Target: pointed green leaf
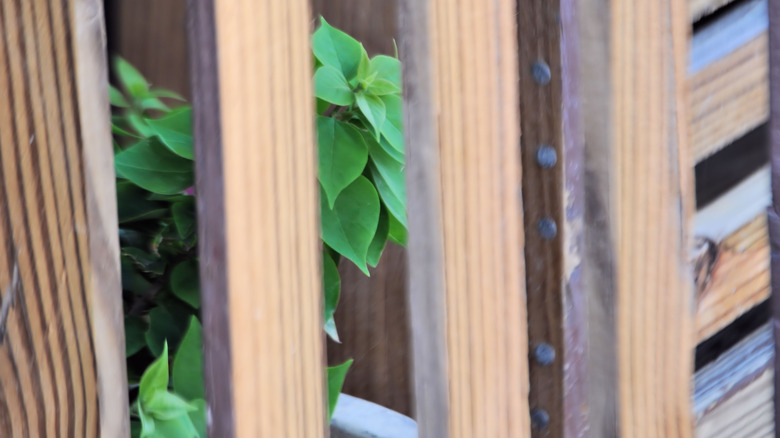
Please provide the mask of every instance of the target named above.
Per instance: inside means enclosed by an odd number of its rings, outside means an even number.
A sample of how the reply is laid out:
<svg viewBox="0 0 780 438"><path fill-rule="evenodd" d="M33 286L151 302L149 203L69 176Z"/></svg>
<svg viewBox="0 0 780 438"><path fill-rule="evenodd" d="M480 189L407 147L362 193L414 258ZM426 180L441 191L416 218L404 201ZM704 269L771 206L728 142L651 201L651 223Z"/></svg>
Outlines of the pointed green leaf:
<svg viewBox="0 0 780 438"><path fill-rule="evenodd" d="M117 55L114 59L114 68L119 80L130 95L134 97L139 97L144 95L149 89L148 83L138 70L125 60Z"/></svg>
<svg viewBox="0 0 780 438"><path fill-rule="evenodd" d="M146 123L169 149L176 154L182 157L190 160L194 160L192 130L192 116L190 107L184 107L171 112L162 118L156 119L147 119Z"/></svg>
<svg viewBox="0 0 780 438"><path fill-rule="evenodd" d="M122 93L118 89L113 86L109 86L109 91L110 105L123 108L126 108L130 106Z"/></svg>
<svg viewBox="0 0 780 438"><path fill-rule="evenodd" d="M354 360L350 359L340 365L327 368L328 398L329 418L331 418L336 405L348 371Z"/></svg>
<svg viewBox="0 0 780 438"><path fill-rule="evenodd" d="M169 376L168 359L168 350L167 343L164 343L162 351L158 358L145 370L141 378L139 389L139 399L140 403L139 407L142 407L152 396L155 391L160 390L167 390Z"/></svg>
<svg viewBox="0 0 780 438"><path fill-rule="evenodd" d="M177 194L192 186L194 177L193 162L176 155L169 150L156 139L148 139L126 149L115 156L115 165L118 176L125 178L137 185L152 192L162 194Z"/></svg>
<svg viewBox="0 0 780 438"><path fill-rule="evenodd" d="M391 146L390 146L388 142L384 136L380 137L379 143L368 131L361 131L364 140L366 144L369 148L370 151L372 147L378 147L384 150L392 159L396 161L400 164L404 164L405 158L403 152L400 152Z"/></svg>
<svg viewBox="0 0 780 438"><path fill-rule="evenodd" d="M118 135L120 135L136 139L140 139L144 137L142 137L132 133L122 128L117 125L112 123L112 133Z"/></svg>
<svg viewBox="0 0 780 438"><path fill-rule="evenodd" d="M401 89L389 81L385 79L376 79L369 84L371 85L367 88L367 92L377 96L392 95L400 93Z"/></svg>
<svg viewBox="0 0 780 438"><path fill-rule="evenodd" d="M386 244L388 236L389 226L388 214L385 208L380 208L380 215L376 233L369 247L367 255L367 262L369 266L376 267L380 259Z"/></svg>
<svg viewBox="0 0 780 438"><path fill-rule="evenodd" d="M315 96L318 98L336 105L345 106L351 105L354 101L354 95L346 79L341 71L333 67L327 65L317 69L314 76L315 90Z"/></svg>
<svg viewBox="0 0 780 438"><path fill-rule="evenodd" d="M378 55L370 60L370 70L377 73L379 79L384 79L392 83L400 91L402 86L401 75L401 63L398 59L384 55Z"/></svg>
<svg viewBox="0 0 780 438"><path fill-rule="evenodd" d="M331 26L326 22L324 18L321 18L321 25L314 33L312 39L312 50L318 61L324 65L333 67L341 71L345 78L349 81L357 75L358 70L361 59L365 51L363 47L359 42L342 31Z"/></svg>
<svg viewBox="0 0 780 438"><path fill-rule="evenodd" d="M197 409L189 403L179 395L164 390L155 390L144 404L145 411L151 415L157 420L170 420L185 415L189 412Z"/></svg>
<svg viewBox="0 0 780 438"><path fill-rule="evenodd" d="M202 328L196 317L192 316L186 333L177 351L174 359L172 372L173 388L176 392L187 399L205 398L203 369L202 344Z"/></svg>
<svg viewBox="0 0 780 438"><path fill-rule="evenodd" d="M204 399L197 399L190 402L192 405L196 407L196 410L189 413L189 416L198 434L198 438L207 438L207 422L206 411L207 405Z"/></svg>
<svg viewBox="0 0 780 438"><path fill-rule="evenodd" d="M170 90L160 89L155 89L149 91L148 95L152 97L163 98L168 98L184 102L186 99L179 94Z"/></svg>
<svg viewBox="0 0 780 438"><path fill-rule="evenodd" d="M325 331L334 341L338 342L339 340L335 325L333 318L334 313L337 307L340 295L340 286L341 288L340 278L337 266L334 260L323 250L323 275L324 297L324 311Z"/></svg>
<svg viewBox="0 0 780 438"><path fill-rule="evenodd" d="M148 324L143 319L132 316L125 316L124 322L125 332L126 358L136 353L146 346L145 333L148 329Z"/></svg>
<svg viewBox="0 0 780 438"><path fill-rule="evenodd" d="M380 97L386 108L386 119L381 129L382 135L392 147L402 154L404 153L403 109L402 99L398 96L394 95L386 95Z"/></svg>
<svg viewBox="0 0 780 438"><path fill-rule="evenodd" d="M406 247L408 238L407 233L407 228L391 215L389 217L389 227L388 238L392 241L400 245Z"/></svg>
<svg viewBox="0 0 780 438"><path fill-rule="evenodd" d="M369 145L369 152L371 159L369 166L374 183L379 194L384 204L392 215L397 218L406 227L406 193L404 165L398 162L381 147L377 147L376 142Z"/></svg>
<svg viewBox="0 0 780 438"><path fill-rule="evenodd" d="M149 193L129 181L119 181L117 184L117 194L118 216L120 224L129 222L159 218L163 217L168 214L168 208L164 203L152 201L146 199Z"/></svg>
<svg viewBox="0 0 780 438"><path fill-rule="evenodd" d="M328 207L324 194L321 198L322 230L322 238L324 242L336 251L353 262L367 275L369 274L366 264L366 256L378 224L380 205L377 193L370 181L361 175L355 181L342 191L336 200L333 210Z"/></svg>
<svg viewBox="0 0 780 438"><path fill-rule="evenodd" d="M142 407L140 402L137 404L139 416L141 423L141 428L140 437L145 438L153 436L156 428L155 421L153 417L145 412Z"/></svg>
<svg viewBox="0 0 780 438"><path fill-rule="evenodd" d="M319 164L319 179L324 191L328 205L331 209L340 192L362 174L368 158L368 152L360 131L350 124L325 117L317 117L317 128Z"/></svg>
<svg viewBox="0 0 780 438"><path fill-rule="evenodd" d="M138 100L138 104L143 111L153 110L157 110L168 113L171 109L158 98L149 96Z"/></svg>
<svg viewBox="0 0 780 438"><path fill-rule="evenodd" d="M376 138L379 138L380 132L385 121L386 117L386 110L384 102L378 97L370 94L363 93L359 93L355 95L356 102L363 115L372 127Z"/></svg>

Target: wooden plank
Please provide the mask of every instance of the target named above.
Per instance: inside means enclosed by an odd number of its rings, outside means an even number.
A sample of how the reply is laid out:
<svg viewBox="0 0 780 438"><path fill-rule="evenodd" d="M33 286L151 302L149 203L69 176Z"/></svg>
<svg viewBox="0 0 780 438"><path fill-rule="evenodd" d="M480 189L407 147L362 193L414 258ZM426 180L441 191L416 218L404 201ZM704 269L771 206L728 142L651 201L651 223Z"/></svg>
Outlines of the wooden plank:
<svg viewBox="0 0 780 438"><path fill-rule="evenodd" d="M771 202L769 166L765 166L696 214L694 221L695 252L696 310L696 338L699 343L711 336L741 315L768 298L770 286L768 229L765 211Z"/></svg>
<svg viewBox="0 0 780 438"><path fill-rule="evenodd" d="M691 117L691 140L695 161L701 161L767 120L768 110L767 10L765 0L751 0L741 4L723 16L704 26L694 34L689 65L689 102Z"/></svg>
<svg viewBox="0 0 780 438"><path fill-rule="evenodd" d="M380 54L395 54L395 40L398 36L398 0L311 0L312 11L315 18L322 16L332 25L343 30L357 38L365 47L369 55Z"/></svg>
<svg viewBox="0 0 780 438"><path fill-rule="evenodd" d="M307 1L230 0L190 2L194 124L197 180L206 391L210 410L209 437L322 437L325 433L324 363L318 193L317 189L311 77L310 15Z"/></svg>
<svg viewBox="0 0 780 438"><path fill-rule="evenodd" d="M774 341L774 369L780 369L780 355L778 351L780 347L780 186L780 4L776 1L771 1L768 6L769 26L770 108L769 130L770 140L769 151L770 157L772 194L773 204L767 209L771 254L771 281L772 295L771 299L773 335ZM774 392L774 416L776 422L780 416L780 379L775 379Z"/></svg>
<svg viewBox="0 0 780 438"><path fill-rule="evenodd" d="M112 54L120 54L143 73L153 86L174 91L189 99L190 93L190 78L186 22L186 0L106 0L108 27L109 48Z"/></svg>
<svg viewBox="0 0 780 438"><path fill-rule="evenodd" d="M699 370L695 375L695 402L696 434L697 438L755 438L775 436L775 426L773 402L773 379L774 375L772 330L770 325L765 325L726 352L714 362Z"/></svg>
<svg viewBox="0 0 780 438"><path fill-rule="evenodd" d="M520 102L522 141L524 223L526 231L525 257L527 261L526 281L528 292L529 333L530 347L534 350L546 344L554 349L557 358L549 364L537 359L531 361L529 366L531 385L529 401L534 417L532 436L579 437L588 435L585 383L586 303L581 280L581 252L583 221L583 199L582 168L584 148L580 123L579 60L578 10L574 1L527 0L519 2L518 22L520 53ZM539 158L540 151L553 152L558 162L545 164ZM549 421L542 421L542 411L549 416Z"/></svg>
<svg viewBox="0 0 780 438"><path fill-rule="evenodd" d="M518 86L516 3L510 0L452 2L445 0L405 0L400 2L400 52L404 65L408 157L410 282L409 287L417 416L420 437L523 437L529 434L527 345L519 165Z"/></svg>
<svg viewBox="0 0 780 438"><path fill-rule="evenodd" d="M585 148L585 199L586 255L583 266L589 309L589 417L592 436L650 437L655 436L691 437L692 430L690 398L693 357L693 328L691 267L688 262L693 200L693 166L688 140L685 80L689 26L686 1L589 0L579 3L581 32L582 92ZM612 18L605 27L604 15Z"/></svg>
<svg viewBox="0 0 780 438"><path fill-rule="evenodd" d="M42 436L126 437L129 431L126 385L116 203L109 116L102 2L81 0L69 4L57 1L39 0L25 2L4 0L0 2L0 205L0 290L2 294L0 330L0 435L11 437Z"/></svg>

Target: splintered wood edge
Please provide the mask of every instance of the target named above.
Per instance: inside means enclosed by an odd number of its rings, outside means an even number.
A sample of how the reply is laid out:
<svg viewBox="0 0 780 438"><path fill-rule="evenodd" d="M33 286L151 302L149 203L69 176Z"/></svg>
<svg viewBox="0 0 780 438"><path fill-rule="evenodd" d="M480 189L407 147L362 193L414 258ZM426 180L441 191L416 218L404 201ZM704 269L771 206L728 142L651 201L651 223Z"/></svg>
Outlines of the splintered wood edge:
<svg viewBox="0 0 780 438"><path fill-rule="evenodd" d="M774 426L772 396L774 347L771 327L768 323L752 333L716 360L695 373L694 382L694 407L698 437L751 438L757 436L770 436Z"/></svg>
<svg viewBox="0 0 780 438"><path fill-rule="evenodd" d="M716 152L732 141L764 122L768 116L767 36L767 6L765 0L752 0L739 5L727 14L697 30L693 37L688 69L689 105L690 105L692 150L697 162Z"/></svg>

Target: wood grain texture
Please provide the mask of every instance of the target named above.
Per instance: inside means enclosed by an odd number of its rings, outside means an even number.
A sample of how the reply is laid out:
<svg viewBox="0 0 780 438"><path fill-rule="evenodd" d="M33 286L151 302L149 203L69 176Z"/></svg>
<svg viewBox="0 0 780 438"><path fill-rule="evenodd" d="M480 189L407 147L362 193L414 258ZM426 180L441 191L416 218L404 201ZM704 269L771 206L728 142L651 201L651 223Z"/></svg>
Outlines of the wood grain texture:
<svg viewBox="0 0 780 438"><path fill-rule="evenodd" d="M774 375L772 329L770 325L766 325L748 336L712 363L695 373L695 402L696 434L697 438L758 438L775 436L775 427L773 401L773 379Z"/></svg>
<svg viewBox="0 0 780 438"><path fill-rule="evenodd" d="M0 282L4 302L10 304L0 349L0 435L11 437L46 436L79 437L125 437L129 431L125 370L117 220L109 114L102 2L83 0L69 3L43 0L27 1L0 1L0 174L0 247L2 251ZM19 285L8 287L14 268L18 267Z"/></svg>
<svg viewBox="0 0 780 438"><path fill-rule="evenodd" d="M407 415L412 415L413 383L411 368L411 343L406 298L407 256L405 248L390 246L369 279L350 262L341 263L340 270L343 285L341 299L335 317L342 343L327 342L328 363L340 363L349 358L355 359L343 388L343 392L368 400ZM363 43L369 54L395 54L394 42L398 37L398 0L312 0L312 11L315 21L321 15L332 25L343 30Z"/></svg>
<svg viewBox="0 0 780 438"><path fill-rule="evenodd" d="M693 210L693 165L687 134L686 75L688 35L687 1L671 0L648 2L640 0L605 1L593 0L581 4L583 125L586 148L586 241L589 246L598 238L599 250L587 248L590 258L585 260L586 285L589 301L589 347L591 387L589 420L593 436L649 437L654 436L691 437L690 376L693 371L693 281L688 261L691 239L690 228Z"/></svg>
<svg viewBox="0 0 780 438"><path fill-rule="evenodd" d="M526 281L528 292L528 326L530 347L534 349L542 343L554 346L556 357L552 364L545 365L532 360L529 367L531 384L530 408L546 411L550 418L549 426L532 428L532 436L579 437L588 435L586 388L586 305L581 276L583 216L583 179L584 144L582 140L579 86L580 45L577 14L582 12L574 1L525 0L519 2L518 29L520 86L521 146L523 169L522 188L526 237L525 257L527 261ZM551 168L543 168L537 162L537 151L545 144L556 151L557 163ZM550 71L549 84L534 77L533 70L540 63L547 65ZM553 236L545 236L540 229L542 220L553 220L558 231Z"/></svg>
<svg viewBox="0 0 780 438"><path fill-rule="evenodd" d="M691 119L691 141L695 162L701 161L766 121L769 113L768 67L766 1L762 0L750 0L698 30L693 38L688 82Z"/></svg>
<svg viewBox="0 0 780 438"><path fill-rule="evenodd" d="M733 2L735 0L689 0L689 6L690 20L693 22L702 18Z"/></svg>
<svg viewBox="0 0 780 438"><path fill-rule="evenodd" d="M206 393L212 420L208 436L226 437L322 437L325 433L324 363L318 196L313 120L309 10L307 1L218 1L189 2L193 64L194 117L204 334Z"/></svg>
<svg viewBox="0 0 780 438"><path fill-rule="evenodd" d="M112 54L119 54L141 71L153 86L174 91L189 99L190 95L190 85L189 56L186 25L186 0L106 0L108 27L109 47Z"/></svg>
<svg viewBox="0 0 780 438"><path fill-rule="evenodd" d="M776 1L770 1L768 5L769 33L770 98L769 145L772 195L773 203L767 210L770 241L771 261L771 281L772 295L771 300L773 336L774 342L774 370L780 369L780 324L780 158L780 3ZM780 416L780 379L775 379L774 390L774 416L776 422Z"/></svg>
<svg viewBox="0 0 780 438"><path fill-rule="evenodd" d="M410 292L409 296L413 341L417 417L420 437L523 437L529 434L525 293L523 285L522 228L519 161L517 31L515 2L510 0L476 0L456 2L445 0L405 0L400 2L400 52L404 67L406 106L405 120L408 151Z"/></svg>
<svg viewBox="0 0 780 438"><path fill-rule="evenodd" d="M765 167L752 175L740 184L697 213L694 220L695 256L694 272L697 290L696 311L696 338L699 343L708 338L740 316L769 297L770 283L770 264L768 226L765 212L771 201L769 169Z"/></svg>

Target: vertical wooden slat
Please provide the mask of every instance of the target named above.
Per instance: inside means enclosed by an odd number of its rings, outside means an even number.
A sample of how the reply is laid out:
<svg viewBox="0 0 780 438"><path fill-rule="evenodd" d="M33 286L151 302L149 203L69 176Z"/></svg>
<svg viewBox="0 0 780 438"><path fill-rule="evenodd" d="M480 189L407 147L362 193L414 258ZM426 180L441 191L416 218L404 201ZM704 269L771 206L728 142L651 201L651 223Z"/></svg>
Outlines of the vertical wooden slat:
<svg viewBox="0 0 780 438"><path fill-rule="evenodd" d="M780 370L780 320L780 3L776 0L768 0L769 28L769 70L770 110L769 131L772 197L773 203L768 209L768 222L770 242L771 264L771 289L772 315L775 354L774 359L774 370ZM774 386L774 402L775 422L780 416L780 379L776 378Z"/></svg>
<svg viewBox="0 0 780 438"><path fill-rule="evenodd" d="M483 1L407 0L400 3L401 58L404 63L410 228L409 245L410 271L409 300L411 315L417 411L420 437L521 437L529 435L528 407L527 342L522 250L522 209L520 194L516 7L514 1L497 0Z"/></svg>
<svg viewBox="0 0 780 438"><path fill-rule="evenodd" d="M644 1L640 0L588 0L580 4L583 115L586 150L586 235L589 246L598 240L600 251L590 251L585 263L589 307L590 341L589 347L591 390L589 399L591 431L595 436L668 436L687 437L692 435L691 376L693 369L692 279L689 261L691 216L693 212L692 156L688 138L685 88L688 36L687 4L685 0Z"/></svg>
<svg viewBox="0 0 780 438"><path fill-rule="evenodd" d="M319 210L316 175L311 76L310 23L308 1L236 0L191 1L188 5L191 16L190 38L193 67L194 122L202 287L206 391L212 420L209 436L227 437L286 436L316 437L325 435L324 365L318 225Z"/></svg>
<svg viewBox="0 0 780 438"><path fill-rule="evenodd" d="M43 0L27 1L3 0L0 4L0 164L2 171L0 198L0 247L3 251L0 278L3 306L9 313L0 315L0 386L4 389L0 404L2 436L95 436L127 437L129 429L125 371L116 204L110 127L102 2L90 0L67 2ZM14 270L18 269L18 285L13 284Z"/></svg>

